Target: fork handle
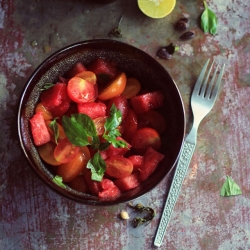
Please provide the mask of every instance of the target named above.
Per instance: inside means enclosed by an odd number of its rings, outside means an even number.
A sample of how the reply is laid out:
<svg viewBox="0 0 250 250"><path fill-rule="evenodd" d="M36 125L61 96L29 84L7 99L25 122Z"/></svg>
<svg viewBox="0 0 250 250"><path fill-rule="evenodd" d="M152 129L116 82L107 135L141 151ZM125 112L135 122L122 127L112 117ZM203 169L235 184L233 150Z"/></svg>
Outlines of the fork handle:
<svg viewBox="0 0 250 250"><path fill-rule="evenodd" d="M195 144L193 143L188 142L185 140L183 144L181 152L178 163L177 164L175 172L171 185L166 202L164 208L161 218L160 223L157 230L155 238L154 243L155 246L160 247L161 245L172 213L180 192L181 188L183 182L188 168L195 149Z"/></svg>

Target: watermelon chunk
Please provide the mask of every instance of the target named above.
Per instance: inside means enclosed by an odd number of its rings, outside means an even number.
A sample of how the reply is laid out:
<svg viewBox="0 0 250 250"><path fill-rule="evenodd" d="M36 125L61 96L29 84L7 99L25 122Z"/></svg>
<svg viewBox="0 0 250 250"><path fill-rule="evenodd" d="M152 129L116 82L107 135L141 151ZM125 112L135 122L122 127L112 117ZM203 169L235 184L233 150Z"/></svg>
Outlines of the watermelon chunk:
<svg viewBox="0 0 250 250"><path fill-rule="evenodd" d="M154 150L153 148L149 147L145 153L144 156L143 162L140 168L140 179L141 181L145 181L155 170L160 162L164 159L165 156L162 154Z"/></svg>
<svg viewBox="0 0 250 250"><path fill-rule="evenodd" d="M98 195L99 192L102 191L101 183L97 181L92 180L91 177L92 173L91 175L91 171L87 171L84 175L84 177L87 183L90 193L94 195Z"/></svg>
<svg viewBox="0 0 250 250"><path fill-rule="evenodd" d="M138 114L139 114L162 107L163 105L164 98L164 94L162 92L158 91L153 91L155 92L151 92L139 95L131 98L131 103L133 108L137 115Z"/></svg>
<svg viewBox="0 0 250 250"><path fill-rule="evenodd" d="M64 83L57 83L52 87L47 90L43 91L40 96L41 100L41 103L51 112L54 117L60 117L69 109L70 105L70 100L67 93L67 85Z"/></svg>
<svg viewBox="0 0 250 250"><path fill-rule="evenodd" d="M34 144L37 146L39 146L49 142L51 137L42 114L42 112L38 112L30 119L31 129L32 135L34 140Z"/></svg>
<svg viewBox="0 0 250 250"><path fill-rule="evenodd" d="M91 118L94 119L99 117L103 117L106 116L106 105L104 103L100 102L90 102L86 103L78 104L78 109L79 113L82 113L87 115Z"/></svg>
<svg viewBox="0 0 250 250"><path fill-rule="evenodd" d="M133 171L135 171L139 169L140 169L141 166L143 162L143 156L139 155L132 155L127 158L132 162L133 166Z"/></svg>
<svg viewBox="0 0 250 250"><path fill-rule="evenodd" d="M67 73L67 77L70 78L71 78L82 72L87 71L87 70L83 63L79 62L77 62Z"/></svg>
<svg viewBox="0 0 250 250"><path fill-rule="evenodd" d="M114 184L114 182L108 179L103 179L100 184L103 190L98 193L98 197L103 200L114 200L118 198L121 194L121 192L118 187Z"/></svg>
<svg viewBox="0 0 250 250"><path fill-rule="evenodd" d="M104 84L108 83L111 79L115 77L117 73L116 65L114 63L101 58L98 58L89 65L88 70L94 72L96 75L98 83L103 84Z"/></svg>
<svg viewBox="0 0 250 250"><path fill-rule="evenodd" d="M114 180L114 184L122 191L126 191L136 187L140 185L141 181L140 182L139 172L136 172L126 177Z"/></svg>

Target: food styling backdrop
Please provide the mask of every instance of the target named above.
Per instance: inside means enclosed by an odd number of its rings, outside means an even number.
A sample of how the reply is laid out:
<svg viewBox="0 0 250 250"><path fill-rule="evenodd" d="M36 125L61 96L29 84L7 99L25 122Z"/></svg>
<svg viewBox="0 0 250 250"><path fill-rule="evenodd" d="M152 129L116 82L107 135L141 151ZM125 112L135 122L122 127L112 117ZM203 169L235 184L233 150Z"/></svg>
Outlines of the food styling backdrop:
<svg viewBox="0 0 250 250"><path fill-rule="evenodd" d="M192 122L192 115L189 102L191 92L201 68L207 58L212 58L227 65L219 97L212 111L203 121L198 134L198 143L162 245L161 249L250 249L249 227L250 217L250 190L249 167L250 134L249 130L250 120L249 112L250 80L250 35L249 4L244 0L229 1L215 0L207 1L209 8L213 10L218 18L217 34L213 35L203 32L200 26L201 13L204 9L203 1L193 0L178 0L172 13L165 18L153 19L146 16L140 11L135 0L119 0L105 5L83 0L64 1L60 0L36 1L0 0L0 106L1 124L0 141L0 205L0 249L16 250L23 249L129 249L151 249L165 199L169 189L173 173L168 176L155 188L147 194L136 200L132 204L141 203L156 209L156 215L150 224L133 228L130 221L136 215L126 204L104 207L82 205L58 195L41 181L29 166L22 152L18 141L16 116L19 99L26 81L32 72L41 62L58 49L79 41L100 38L112 38L127 43L141 49L153 57L165 67L177 84L185 105L188 133ZM227 176L231 176L242 190L242 195L227 197L220 197L220 190ZM175 23L182 17L188 18L188 31L193 31L195 35L192 39L184 40L179 39L182 33L174 28ZM170 60L161 59L156 54L159 48L171 43L179 47ZM118 25L121 15L123 17L119 25L122 37L115 37L108 34ZM121 220L119 215L122 210L127 210L130 220Z"/></svg>

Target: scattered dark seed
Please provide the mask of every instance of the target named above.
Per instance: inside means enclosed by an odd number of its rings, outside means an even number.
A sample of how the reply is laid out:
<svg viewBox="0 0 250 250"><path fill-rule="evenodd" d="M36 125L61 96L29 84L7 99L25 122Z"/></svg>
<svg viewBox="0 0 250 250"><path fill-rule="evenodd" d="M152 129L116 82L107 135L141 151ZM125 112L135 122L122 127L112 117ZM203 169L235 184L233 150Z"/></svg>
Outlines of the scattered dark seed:
<svg viewBox="0 0 250 250"><path fill-rule="evenodd" d="M158 56L163 59L167 59L168 60L172 58L172 54L170 54L166 48L167 47L164 47L160 48L157 52L157 56Z"/></svg>
<svg viewBox="0 0 250 250"><path fill-rule="evenodd" d="M195 35L196 34L192 31L188 31L184 33L180 36L180 39L184 40L188 40L193 38Z"/></svg>
<svg viewBox="0 0 250 250"><path fill-rule="evenodd" d="M176 30L181 31L185 31L187 28L187 26L185 22L179 20L176 24L175 26Z"/></svg>

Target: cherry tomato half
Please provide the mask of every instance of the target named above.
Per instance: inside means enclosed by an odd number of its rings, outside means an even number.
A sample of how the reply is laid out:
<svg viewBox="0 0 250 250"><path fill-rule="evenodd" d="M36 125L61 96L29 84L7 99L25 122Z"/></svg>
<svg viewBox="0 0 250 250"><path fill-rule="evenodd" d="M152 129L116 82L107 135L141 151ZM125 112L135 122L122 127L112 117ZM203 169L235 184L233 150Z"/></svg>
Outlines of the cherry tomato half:
<svg viewBox="0 0 250 250"><path fill-rule="evenodd" d="M89 82L93 84L96 84L97 80L97 78L94 72L90 71L84 71L76 75L77 76L83 79L88 81Z"/></svg>
<svg viewBox="0 0 250 250"><path fill-rule="evenodd" d="M135 96L139 93L141 89L141 85L139 81L137 79L133 78L128 78L127 81L126 86L123 92L122 91L122 96L123 96L127 99L129 99Z"/></svg>
<svg viewBox="0 0 250 250"><path fill-rule="evenodd" d="M66 139L61 140L56 147L54 151L54 156L56 160L57 161L61 163L67 163L71 161L76 155L79 152L80 148L80 147L74 145L67 139L69 138L64 138Z"/></svg>
<svg viewBox="0 0 250 250"><path fill-rule="evenodd" d="M43 117L45 121L47 120L51 120L53 119L53 115L52 114L42 103L38 103L35 109L35 111L36 113L41 112Z"/></svg>
<svg viewBox="0 0 250 250"><path fill-rule="evenodd" d="M105 159L106 165L106 173L110 176L117 178L121 178L129 176L132 173L133 169L133 165L131 161L127 158L120 156L115 156L111 157L106 160Z"/></svg>
<svg viewBox="0 0 250 250"><path fill-rule="evenodd" d="M124 91L126 84L126 78L127 80L125 73L122 72L109 83L108 84L99 94L98 97L101 100L106 100L110 99L119 95Z"/></svg>
<svg viewBox="0 0 250 250"><path fill-rule="evenodd" d="M70 161L67 163L61 164L57 169L57 175L61 176L64 182L70 182L80 174L86 166L85 159L85 155L81 153L83 152L78 152L74 158Z"/></svg>
<svg viewBox="0 0 250 250"><path fill-rule="evenodd" d="M94 101L97 97L98 91L97 89L97 85L90 82L77 76L72 78L71 78L68 83L67 88L68 95L72 101L76 102L77 103L83 103L90 102Z"/></svg>
<svg viewBox="0 0 250 250"><path fill-rule="evenodd" d="M52 142L48 142L48 143L42 145L37 148L40 156L45 162L51 165L56 166L60 165L61 163L57 161L56 160L54 156L54 150L56 146L56 144Z"/></svg>

